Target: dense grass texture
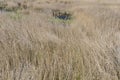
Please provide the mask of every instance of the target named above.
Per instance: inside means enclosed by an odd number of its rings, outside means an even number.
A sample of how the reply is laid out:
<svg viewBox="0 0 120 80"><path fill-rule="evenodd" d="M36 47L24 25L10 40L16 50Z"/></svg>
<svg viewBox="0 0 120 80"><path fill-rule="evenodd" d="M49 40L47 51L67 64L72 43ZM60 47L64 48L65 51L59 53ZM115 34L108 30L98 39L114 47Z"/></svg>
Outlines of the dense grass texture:
<svg viewBox="0 0 120 80"><path fill-rule="evenodd" d="M78 5L78 1L74 1L72 2L68 0L64 1L56 0L46 1L38 0L34 1L30 0L29 2L29 8L24 9L20 9L16 11L6 11L4 10L0 12L0 80L120 80L120 14L119 7L115 6L115 8L108 6L98 5L88 6ZM67 10L72 13L73 18L69 21L63 20L58 19L53 17L51 11L53 9ZM28 2L23 2L26 3Z"/></svg>

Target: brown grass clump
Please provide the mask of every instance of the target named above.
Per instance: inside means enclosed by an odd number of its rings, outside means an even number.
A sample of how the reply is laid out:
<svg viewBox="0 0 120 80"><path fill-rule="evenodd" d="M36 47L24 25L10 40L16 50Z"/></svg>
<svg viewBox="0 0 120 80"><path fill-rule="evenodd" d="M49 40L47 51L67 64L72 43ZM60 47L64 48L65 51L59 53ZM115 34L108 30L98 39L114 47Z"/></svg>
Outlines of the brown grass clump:
<svg viewBox="0 0 120 80"><path fill-rule="evenodd" d="M45 11L39 12L30 8L29 7L30 14L25 14L20 11L16 12L1 12L0 15L0 80L120 80L120 36L119 19L120 15L119 12L114 12L112 8L106 7L101 7L99 6L82 8L74 6L71 9L73 18L69 20L69 24L64 20L62 21L50 15L49 10L51 11L56 6L53 2L52 8L44 7L40 7ZM44 3L50 5L51 3ZM69 8L66 9L70 10Z"/></svg>

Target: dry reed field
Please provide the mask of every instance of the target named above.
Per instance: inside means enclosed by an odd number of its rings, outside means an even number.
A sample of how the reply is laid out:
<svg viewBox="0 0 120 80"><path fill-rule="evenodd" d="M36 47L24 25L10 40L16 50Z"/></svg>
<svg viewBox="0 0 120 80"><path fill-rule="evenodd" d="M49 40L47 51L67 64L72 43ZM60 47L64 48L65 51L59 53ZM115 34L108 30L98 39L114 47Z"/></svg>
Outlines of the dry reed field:
<svg viewBox="0 0 120 80"><path fill-rule="evenodd" d="M86 0L82 1L78 0L0 0L0 80L120 80L120 10L120 6L115 4L111 5L102 3L98 0L92 0L90 1ZM115 2L120 1L116 0Z"/></svg>

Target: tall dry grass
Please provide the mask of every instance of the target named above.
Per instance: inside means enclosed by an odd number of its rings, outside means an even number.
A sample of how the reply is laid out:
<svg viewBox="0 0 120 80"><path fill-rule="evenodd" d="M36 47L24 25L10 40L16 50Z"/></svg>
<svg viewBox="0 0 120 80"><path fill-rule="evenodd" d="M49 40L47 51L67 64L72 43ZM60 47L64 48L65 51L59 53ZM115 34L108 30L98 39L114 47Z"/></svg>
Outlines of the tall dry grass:
<svg viewBox="0 0 120 80"><path fill-rule="evenodd" d="M64 21L64 23L58 20L53 18L45 12L34 12L30 11L29 14L18 13L10 12L4 12L0 13L0 80L120 80L120 41L119 43L120 37L120 27L119 22L120 22L119 18L120 16L119 12L114 12L112 9L108 8L104 8L97 6L93 7L87 8L73 8L74 18L68 23Z"/></svg>

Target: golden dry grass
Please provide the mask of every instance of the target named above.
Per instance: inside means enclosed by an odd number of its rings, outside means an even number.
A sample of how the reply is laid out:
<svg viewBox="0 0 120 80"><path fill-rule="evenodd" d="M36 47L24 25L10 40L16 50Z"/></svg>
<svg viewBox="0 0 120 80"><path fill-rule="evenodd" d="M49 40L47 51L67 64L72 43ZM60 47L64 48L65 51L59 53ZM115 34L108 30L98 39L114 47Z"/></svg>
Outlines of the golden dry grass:
<svg viewBox="0 0 120 80"><path fill-rule="evenodd" d="M55 0L47 2L42 1L38 1L31 3L32 5L27 9L23 10L19 10L16 12L12 11L10 12L2 11L0 14L0 80L120 80L120 23L120 19L119 7L114 8L108 7L103 7L99 5L91 6L81 6L77 4L74 0L73 4L69 2L65 5L64 2L59 1ZM51 11L53 9L68 10L72 13L73 19L69 21L66 21L53 18ZM63 9L63 5L66 7Z"/></svg>

